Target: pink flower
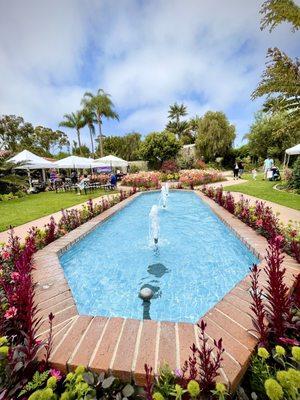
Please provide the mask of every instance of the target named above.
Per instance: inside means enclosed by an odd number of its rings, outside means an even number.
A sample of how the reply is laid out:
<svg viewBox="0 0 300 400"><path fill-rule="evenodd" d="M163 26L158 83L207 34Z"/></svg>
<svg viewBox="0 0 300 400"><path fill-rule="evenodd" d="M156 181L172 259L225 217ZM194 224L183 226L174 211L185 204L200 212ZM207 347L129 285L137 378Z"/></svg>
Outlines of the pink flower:
<svg viewBox="0 0 300 400"><path fill-rule="evenodd" d="M9 252L8 251L4 251L1 253L1 257L5 260L9 260L11 256Z"/></svg>
<svg viewBox="0 0 300 400"><path fill-rule="evenodd" d="M11 279L14 281L18 281L20 277L20 274L18 272L15 272L11 273Z"/></svg>
<svg viewBox="0 0 300 400"><path fill-rule="evenodd" d="M263 223L262 219L260 219L256 221L256 226L261 227L262 227Z"/></svg>
<svg viewBox="0 0 300 400"><path fill-rule="evenodd" d="M11 307L5 312L4 316L5 320L6 318L7 320L12 318L16 316L17 312L17 308L13 306Z"/></svg>
<svg viewBox="0 0 300 400"><path fill-rule="evenodd" d="M58 382L62 377L62 375L60 371L55 369L50 369L50 374L51 376L56 378Z"/></svg>
<svg viewBox="0 0 300 400"><path fill-rule="evenodd" d="M176 368L174 372L176 377L181 378L183 378L183 372L178 368Z"/></svg>

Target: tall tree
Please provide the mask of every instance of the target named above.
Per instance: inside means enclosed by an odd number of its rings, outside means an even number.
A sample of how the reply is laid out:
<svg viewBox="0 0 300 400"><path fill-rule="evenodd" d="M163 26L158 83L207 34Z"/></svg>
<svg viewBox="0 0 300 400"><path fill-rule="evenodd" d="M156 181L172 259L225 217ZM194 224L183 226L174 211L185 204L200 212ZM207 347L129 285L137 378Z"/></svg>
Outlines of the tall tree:
<svg viewBox="0 0 300 400"><path fill-rule="evenodd" d="M196 144L196 149L198 156L203 156L206 161L214 161L218 157L224 157L232 146L235 138L235 126L230 124L226 116L223 112L216 112L208 111L199 121L199 126L198 133L195 144Z"/></svg>
<svg viewBox="0 0 300 400"><path fill-rule="evenodd" d="M276 47L272 49L268 49L267 58L267 66L262 76L262 79L257 88L252 95L253 99L259 97L266 96L266 102L263 109L273 112L287 111L290 118L288 123L294 125L299 123L300 99L300 63L298 59L294 60ZM279 24L283 22L288 22L292 24L294 32L300 28L300 7L292 0L268 0L263 3L260 13L263 15L261 22L261 29L267 28L271 31Z"/></svg>
<svg viewBox="0 0 300 400"><path fill-rule="evenodd" d="M139 152L141 143L141 134L132 132L124 136L109 136L104 138L103 143L103 147L104 155L112 154L128 161L133 161L138 160L140 156Z"/></svg>
<svg viewBox="0 0 300 400"><path fill-rule="evenodd" d="M119 119L118 115L114 109L114 105L111 99L109 94L104 92L103 89L98 89L96 95L89 92L85 92L82 102L83 106L91 109L95 113L99 129L99 138L100 156L103 157L103 140L102 129L103 117L110 119Z"/></svg>
<svg viewBox="0 0 300 400"><path fill-rule="evenodd" d="M69 145L68 137L65 133L59 130L54 131L50 128L39 126L35 127L30 123L25 122L23 118L12 115L5 115L0 118L0 149L4 149L15 153L26 149L42 156L50 156L53 151Z"/></svg>
<svg viewBox="0 0 300 400"><path fill-rule="evenodd" d="M297 144L300 140L300 127L294 128L288 124L288 114L283 112L278 112L274 114L260 112L256 114L254 123L250 126L250 132L245 137L248 139L249 149L252 156L265 158L268 153L274 158L283 160L285 149Z"/></svg>
<svg viewBox="0 0 300 400"><path fill-rule="evenodd" d="M12 169L16 167L16 163L11 163L6 160L2 157L0 157L0 193L8 193L12 191L14 192L20 189L24 189L28 186L26 180L23 178L17 175ZM22 164L17 164L17 165L21 165Z"/></svg>
<svg viewBox="0 0 300 400"><path fill-rule="evenodd" d="M64 121L60 122L59 125L65 127L76 130L79 148L81 148L82 144L81 143L80 129L84 127L86 123L81 110L76 112L73 112L69 114L65 114L64 117Z"/></svg>
<svg viewBox="0 0 300 400"><path fill-rule="evenodd" d="M166 127L167 130L175 134L179 139L188 134L189 130L189 123L185 120L180 120L180 118L185 116L188 115L186 106L183 104L179 104L175 103L169 107L168 116L169 121Z"/></svg>
<svg viewBox="0 0 300 400"><path fill-rule="evenodd" d="M149 161L153 164L160 165L166 160L175 159L178 154L181 147L180 142L176 138L174 134L168 131L161 132L154 132L147 135L145 139L142 143L140 152L143 159Z"/></svg>
<svg viewBox="0 0 300 400"><path fill-rule="evenodd" d="M95 154L94 144L95 128L94 123L97 122L95 114L93 110L87 106L84 108L83 108L82 112L85 122L89 129L92 153L93 157Z"/></svg>

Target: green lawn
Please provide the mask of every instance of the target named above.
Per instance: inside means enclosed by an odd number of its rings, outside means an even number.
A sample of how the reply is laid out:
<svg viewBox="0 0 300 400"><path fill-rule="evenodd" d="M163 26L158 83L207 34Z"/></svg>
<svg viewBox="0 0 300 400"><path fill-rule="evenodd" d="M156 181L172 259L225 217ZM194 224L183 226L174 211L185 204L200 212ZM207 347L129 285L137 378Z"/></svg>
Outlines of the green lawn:
<svg viewBox="0 0 300 400"><path fill-rule="evenodd" d="M273 182L262 180L263 176L262 174L258 174L257 180L253 180L251 175L245 174L242 179L247 179L247 182L236 185L228 186L224 189L234 192L239 192L250 195L279 204L285 206L298 210L300 210L300 195L279 191L272 188L279 182Z"/></svg>
<svg viewBox="0 0 300 400"><path fill-rule="evenodd" d="M8 229L9 225L17 226L58 211L63 208L67 208L85 201L91 198L95 198L108 193L115 193L110 191L108 192L100 189L86 195L82 194L80 196L73 192L62 192L58 193L54 192L45 192L29 195L25 197L13 200L2 202L0 202L0 232Z"/></svg>

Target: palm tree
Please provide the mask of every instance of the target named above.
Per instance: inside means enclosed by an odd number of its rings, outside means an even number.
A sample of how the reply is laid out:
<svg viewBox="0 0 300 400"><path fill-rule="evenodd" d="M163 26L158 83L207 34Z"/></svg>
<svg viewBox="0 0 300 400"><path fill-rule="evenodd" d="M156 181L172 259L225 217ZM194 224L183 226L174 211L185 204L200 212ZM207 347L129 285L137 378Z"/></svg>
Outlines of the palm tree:
<svg viewBox="0 0 300 400"><path fill-rule="evenodd" d="M73 112L69 114L65 114L64 117L64 121L60 122L59 125L65 127L69 128L76 129L77 136L78 138L78 143L80 150L81 148L81 144L80 129L83 128L86 124L86 122L83 116L82 111L76 111L78 112Z"/></svg>
<svg viewBox="0 0 300 400"><path fill-rule="evenodd" d="M85 122L89 129L90 135L91 145L92 153L93 157L95 153L94 150L94 141L93 137L95 136L95 128L94 123L97 122L96 116L94 112L90 107L86 106L87 107L83 108L82 112Z"/></svg>
<svg viewBox="0 0 300 400"><path fill-rule="evenodd" d="M102 158L103 154L102 128L102 121L103 117L108 118L115 119L119 120L119 116L114 110L114 105L110 98L110 95L104 92L103 89L98 89L96 96L89 92L86 92L82 100L82 103L85 108L87 107L91 109L95 114L99 129L99 135L100 155Z"/></svg>
<svg viewBox="0 0 300 400"><path fill-rule="evenodd" d="M187 121L180 121L180 117L183 117L187 115L187 109L185 105L184 104L180 104L174 103L172 106L171 104L168 114L169 121L166 127L169 131L173 132L179 139L182 135L186 134L189 128Z"/></svg>
<svg viewBox="0 0 300 400"><path fill-rule="evenodd" d="M188 114L186 106L184 104L180 104L180 105L175 102L172 106L171 104L168 114L168 118L172 121L174 121L175 118L177 124L179 124L180 118L185 116Z"/></svg>

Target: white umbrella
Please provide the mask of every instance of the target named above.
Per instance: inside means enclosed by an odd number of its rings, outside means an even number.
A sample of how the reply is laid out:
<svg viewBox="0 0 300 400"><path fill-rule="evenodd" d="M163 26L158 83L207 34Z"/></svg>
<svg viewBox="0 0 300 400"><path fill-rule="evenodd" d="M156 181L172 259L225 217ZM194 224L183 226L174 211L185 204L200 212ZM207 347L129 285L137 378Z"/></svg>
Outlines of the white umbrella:
<svg viewBox="0 0 300 400"><path fill-rule="evenodd" d="M54 163L51 162L41 157L34 154L27 150L23 150L23 151L19 153L15 156L8 160L9 162L14 163L22 163L22 165L16 166L16 169L46 169L55 167Z"/></svg>
<svg viewBox="0 0 300 400"><path fill-rule="evenodd" d="M108 156L103 157L96 160L94 161L105 163L103 164L109 165L112 167L126 167L128 166L128 162L118 157L112 155L108 155Z"/></svg>
<svg viewBox="0 0 300 400"><path fill-rule="evenodd" d="M300 155L300 144L299 144L287 149L286 148L284 160L284 165L286 164L288 165L290 158L291 155Z"/></svg>
<svg viewBox="0 0 300 400"><path fill-rule="evenodd" d="M76 156L73 155L54 162L54 164L56 168L69 169L73 168L77 169L86 168L91 168L92 161L93 160L88 158Z"/></svg>
<svg viewBox="0 0 300 400"><path fill-rule="evenodd" d="M54 163L51 162L41 157L34 154L27 150L23 150L23 151L19 153L7 161L18 164L19 163L23 163L20 165L16 165L15 169L26 169L28 173L29 183L31 189L32 185L30 173L30 169L42 169L43 174L43 178L44 182L46 180L45 173L44 169L54 168Z"/></svg>

